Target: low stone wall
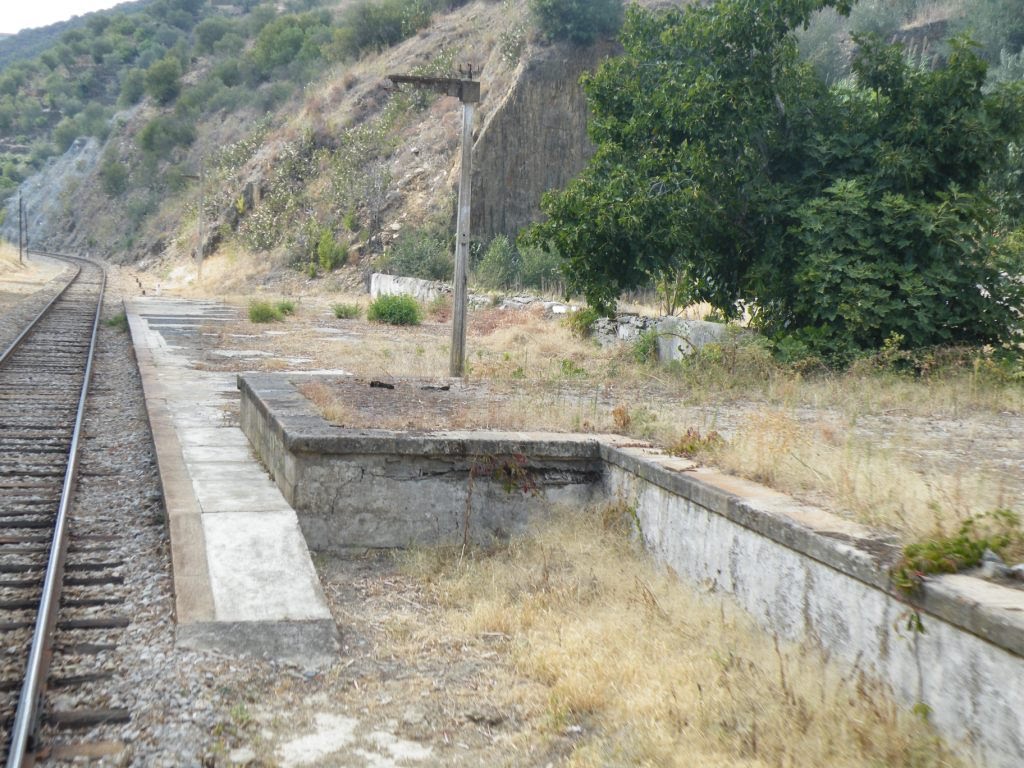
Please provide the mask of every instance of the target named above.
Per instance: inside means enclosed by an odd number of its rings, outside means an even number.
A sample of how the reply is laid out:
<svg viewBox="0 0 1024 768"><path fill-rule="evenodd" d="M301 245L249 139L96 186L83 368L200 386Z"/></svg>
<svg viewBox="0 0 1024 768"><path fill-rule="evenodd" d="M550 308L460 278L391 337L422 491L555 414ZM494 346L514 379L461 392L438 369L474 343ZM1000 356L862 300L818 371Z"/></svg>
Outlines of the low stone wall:
<svg viewBox="0 0 1024 768"><path fill-rule="evenodd" d="M963 575L930 578L913 603L891 586L886 572L898 549L888 540L870 530L760 486L704 468L616 436L451 432L422 434L344 430L327 425L283 375L240 376L242 426L299 517L312 549L338 549L348 546L401 546L416 542L460 541L468 520L473 539L502 537L521 530L550 503L581 504L613 500L633 507L646 549L687 583L734 598L770 632L791 641L813 643L843 665L889 684L897 698L908 707L923 703L940 732L983 765L1002 768L1024 766L1024 592ZM925 632L911 631L913 616L919 616ZM519 490L533 483L539 488L536 496ZM503 466L519 479L507 484Z"/></svg>
<svg viewBox="0 0 1024 768"><path fill-rule="evenodd" d="M442 295L451 295L452 291L450 284L442 282L425 280L417 278L392 275L380 273L373 273L370 277L370 296L375 299L381 296L402 295L412 296L419 301L426 303L432 301Z"/></svg>
<svg viewBox="0 0 1024 768"><path fill-rule="evenodd" d="M531 519L555 505L588 505L599 495L602 467L598 442L566 442L561 435L522 433L435 432L430 434L338 429L320 419L287 379L279 376L246 375L240 378L242 427L290 505L294 508L311 549L335 551L350 547L402 547L418 544L460 543L465 536L478 543L504 539L525 529Z"/></svg>

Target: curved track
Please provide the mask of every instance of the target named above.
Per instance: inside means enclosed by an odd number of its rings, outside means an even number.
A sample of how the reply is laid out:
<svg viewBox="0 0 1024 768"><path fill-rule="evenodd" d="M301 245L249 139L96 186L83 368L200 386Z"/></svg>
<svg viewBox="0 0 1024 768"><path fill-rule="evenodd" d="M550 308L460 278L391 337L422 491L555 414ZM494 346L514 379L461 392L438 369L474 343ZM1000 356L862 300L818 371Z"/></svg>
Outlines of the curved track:
<svg viewBox="0 0 1024 768"><path fill-rule="evenodd" d="M40 745L33 743L42 708L48 720L83 725L126 717L126 713L94 708L62 713L42 701L48 678L51 690L95 681L96 675L58 675L64 653L80 656L112 646L96 641L83 647L53 644L54 630L123 628L125 619L111 614L110 585L118 583L118 563L104 562L102 541L67 543L68 518L74 487L78 447L105 284L104 270L93 262L61 257L78 267L67 287L39 312L34 322L0 356L0 645L4 649L0 670L0 720L6 765L11 768L32 764Z"/></svg>

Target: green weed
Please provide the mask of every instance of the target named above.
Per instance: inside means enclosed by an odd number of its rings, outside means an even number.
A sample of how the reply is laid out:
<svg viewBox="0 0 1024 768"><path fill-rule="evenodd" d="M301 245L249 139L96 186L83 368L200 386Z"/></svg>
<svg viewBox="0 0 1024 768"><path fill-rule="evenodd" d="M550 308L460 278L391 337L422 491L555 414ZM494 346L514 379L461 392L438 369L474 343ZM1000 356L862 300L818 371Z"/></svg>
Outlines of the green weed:
<svg viewBox="0 0 1024 768"><path fill-rule="evenodd" d="M422 319L422 311L418 302L410 296L381 296L372 302L367 312L367 320L379 322L395 325L419 325Z"/></svg>
<svg viewBox="0 0 1024 768"><path fill-rule="evenodd" d="M337 319L358 319L362 314L362 309L358 304L350 303L337 303L332 305L331 309Z"/></svg>

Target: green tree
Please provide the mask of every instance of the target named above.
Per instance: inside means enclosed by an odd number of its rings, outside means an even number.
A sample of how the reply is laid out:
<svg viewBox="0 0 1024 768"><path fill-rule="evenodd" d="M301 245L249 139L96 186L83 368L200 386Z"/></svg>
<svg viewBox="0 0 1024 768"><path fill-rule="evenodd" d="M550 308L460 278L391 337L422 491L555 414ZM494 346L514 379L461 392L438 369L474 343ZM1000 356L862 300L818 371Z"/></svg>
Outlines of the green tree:
<svg viewBox="0 0 1024 768"><path fill-rule="evenodd" d="M158 116L148 123L138 134L137 141L139 145L144 151L153 155L165 155L177 146L189 146L195 139L195 129L190 123L175 117L165 116Z"/></svg>
<svg viewBox="0 0 1024 768"><path fill-rule="evenodd" d="M588 45L601 38L613 37L622 25L624 9L622 0L530 0L529 7L534 22L541 34L550 40L564 40L580 45Z"/></svg>
<svg viewBox="0 0 1024 768"><path fill-rule="evenodd" d="M153 63L146 71L144 77L144 84L145 92L161 105L169 104L176 99L182 89L180 79L183 73L181 64L177 57L168 55Z"/></svg>
<svg viewBox="0 0 1024 768"><path fill-rule="evenodd" d="M1020 254L1009 247L1021 222L1006 218L991 191L991 180L1007 166L1010 141L1021 139L1024 92L1008 87L984 95L985 64L965 43L955 44L945 68L929 72L909 66L901 50L862 38L854 64L855 83L829 88L798 55L793 31L824 5L848 13L849 3L820 0L720 0L709 5L653 12L630 8L622 35L626 55L607 62L584 83L592 113L590 133L598 149L584 173L564 191L546 196L542 206L549 218L531 231L530 241L552 244L563 257L570 290L582 291L593 306L609 311L621 291L686 273L693 282L693 295L732 317L748 309L756 324L775 336L796 335L815 350L842 360L857 349L878 347L895 333L912 345L1007 339L1019 323L1022 295Z"/></svg>
<svg viewBox="0 0 1024 768"><path fill-rule="evenodd" d="M124 72L121 83L120 95L118 101L121 106L131 106L139 102L145 92L145 72L137 68L132 68Z"/></svg>
<svg viewBox="0 0 1024 768"><path fill-rule="evenodd" d="M202 21L195 28L196 50L200 53L211 53L214 49L214 45L233 29L233 25L230 20L222 16L213 16Z"/></svg>

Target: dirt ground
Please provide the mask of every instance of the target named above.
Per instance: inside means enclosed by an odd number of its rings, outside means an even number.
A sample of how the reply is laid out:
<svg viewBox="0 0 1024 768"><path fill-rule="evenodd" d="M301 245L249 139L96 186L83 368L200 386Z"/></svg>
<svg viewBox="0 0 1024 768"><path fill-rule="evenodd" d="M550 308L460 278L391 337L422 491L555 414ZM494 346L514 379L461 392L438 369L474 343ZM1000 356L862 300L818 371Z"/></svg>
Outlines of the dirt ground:
<svg viewBox="0 0 1024 768"><path fill-rule="evenodd" d="M62 271L63 266L54 261L37 257L30 257L28 261L19 262L16 250L5 248L0 251L0 314L5 313Z"/></svg>

